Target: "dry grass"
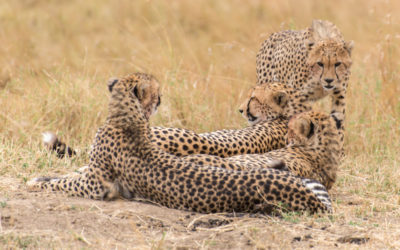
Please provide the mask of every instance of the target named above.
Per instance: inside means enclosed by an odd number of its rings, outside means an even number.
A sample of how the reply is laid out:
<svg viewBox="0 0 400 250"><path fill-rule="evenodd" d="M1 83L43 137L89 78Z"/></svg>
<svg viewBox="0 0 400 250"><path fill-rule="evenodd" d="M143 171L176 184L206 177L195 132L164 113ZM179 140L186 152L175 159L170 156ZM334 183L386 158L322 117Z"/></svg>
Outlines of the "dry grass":
<svg viewBox="0 0 400 250"><path fill-rule="evenodd" d="M348 97L346 128L346 158L340 168L339 179L332 192L335 203L335 212L332 216L319 218L289 214L286 218L273 220L264 225L251 226L244 221L235 222L250 241L252 247L296 247L291 239L285 239L285 235L310 225L330 225L332 231L314 231L314 245L325 242L328 248L337 243L337 238L350 232L371 238L366 247L398 248L400 233L398 218L400 214L400 170L400 78L398 70L400 65L400 2L395 0L375 0L297 1L293 0L251 1L128 1L78 1L11 0L0 2L0 175L25 181L33 176L49 173L64 173L88 161L85 152L73 160L59 160L43 151L40 145L40 132L47 130L56 131L74 146L85 150L89 146L97 128L105 120L108 98L105 82L109 77L124 75L137 70L152 73L163 83L162 107L151 123L155 125L184 127L201 132L224 128L238 128L247 124L237 111L237 107L249 87L255 83L255 56L262 41L272 32L290 28L300 29L308 26L313 18L328 19L340 28L346 39L355 41L352 72ZM0 237L0 243L18 247L36 247L42 243L38 235L20 235L11 231ZM168 232L159 245L146 242L146 246L156 248L173 246ZM85 240L78 237L69 238L67 247L80 247ZM13 193L6 189L0 189L3 203L11 199ZM200 247L212 247L214 243L203 243L212 238L200 237ZM266 242L263 233L269 234L270 243ZM217 237L211 240L219 247ZM60 247L57 242L48 246ZM297 245L301 248L310 245Z"/></svg>

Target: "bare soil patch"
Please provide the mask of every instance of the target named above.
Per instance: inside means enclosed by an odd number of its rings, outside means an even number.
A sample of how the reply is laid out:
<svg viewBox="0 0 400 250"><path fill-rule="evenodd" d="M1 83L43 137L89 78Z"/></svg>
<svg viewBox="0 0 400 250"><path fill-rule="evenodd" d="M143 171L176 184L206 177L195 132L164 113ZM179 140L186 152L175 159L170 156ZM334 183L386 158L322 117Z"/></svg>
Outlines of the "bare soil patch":
<svg viewBox="0 0 400 250"><path fill-rule="evenodd" d="M202 214L171 209L141 201L118 200L109 202L68 197L62 194L48 193L29 193L19 179L0 177L1 210L0 245L6 248L85 248L93 249L104 248L115 248L198 249L216 248L221 249L288 248L306 248L315 247L328 249L335 247L358 248L366 248L384 246L388 234L373 225L353 225L341 220L325 215L317 216L290 214L284 214L280 217L271 217L259 214ZM393 247L400 246L398 240L399 227L396 226L391 243ZM345 202L345 206L354 206L352 202ZM398 222L399 218L391 218Z"/></svg>

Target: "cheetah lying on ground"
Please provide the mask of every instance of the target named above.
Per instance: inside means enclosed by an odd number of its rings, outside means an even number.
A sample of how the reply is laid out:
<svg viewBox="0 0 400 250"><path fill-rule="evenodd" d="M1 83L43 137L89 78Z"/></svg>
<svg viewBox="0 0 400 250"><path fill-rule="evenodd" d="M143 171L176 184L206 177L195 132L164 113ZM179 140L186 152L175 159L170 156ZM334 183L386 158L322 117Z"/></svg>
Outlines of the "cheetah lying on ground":
<svg viewBox="0 0 400 250"><path fill-rule="evenodd" d="M149 136L151 132L147 120L142 111L138 96L138 88L134 82L123 79L110 84L111 98L109 106L109 114L105 123L98 131L90 155L89 169L81 174L62 178L36 178L27 183L30 190L43 190L62 191L71 195L97 199L112 199L120 195L126 198L138 197L148 199L171 208L184 209L200 212L249 212L260 211L267 212L272 208L281 204L292 210L331 211L331 203L327 192L323 185L314 180L296 177L288 172L274 169L256 169L245 171L230 170L227 165L225 169L219 164L213 165L200 165L165 152L152 144Z"/></svg>
<svg viewBox="0 0 400 250"><path fill-rule="evenodd" d="M285 165L284 169L290 171L295 175L301 177L315 179L322 183L327 189L331 188L336 179L337 168L339 164L340 151L338 130L335 125L334 119L327 115L317 112L311 112L301 113L312 109L307 102L304 106L299 100L299 94L288 87L284 87L279 83L274 82L272 83L258 85L251 90L247 99L240 107L241 112L250 122L254 121L265 120L275 116L280 113L288 117L297 116L302 122L297 129L297 133L298 137L290 139L292 141L297 138L297 142L283 148L261 154L248 154L234 156L222 159L218 159L220 163L229 164L234 164L241 167L241 169L275 167L283 167L278 161L283 161ZM184 158L199 163L204 163L204 158L211 159L200 155L191 155ZM280 106L276 105L275 99L279 99ZM292 133L289 129L289 135Z"/></svg>
<svg viewBox="0 0 400 250"><path fill-rule="evenodd" d="M250 92L249 98L245 101L240 110L252 125L243 129L229 130L221 130L208 133L198 134L192 131L180 128L150 127L151 131L150 138L153 144L170 153L180 156L195 154L201 154L214 155L222 157L227 157L240 154L251 154L264 153L272 150L281 148L285 146L285 135L287 131L287 126L288 118L295 114L306 111L311 110L311 105L305 102L300 102L300 96L294 93L290 88L278 83L268 85L255 87ZM57 152L57 155L62 158L66 153L64 149L71 149L62 142L61 142L53 133L44 133L45 145L50 149ZM146 118L151 114L150 110L155 110L161 101L154 96L159 93L159 85L153 77L151 81L146 84L157 83L156 87L149 88L150 93L144 95L154 97L151 99L156 106L149 102L143 103L145 107L149 106ZM135 75L131 75L121 80L131 80ZM137 88L141 89L140 81ZM142 102L142 98L138 99ZM55 145L63 145L62 147Z"/></svg>
<svg viewBox="0 0 400 250"><path fill-rule="evenodd" d="M352 62L351 57L351 53L353 46L353 42L346 42L338 28L333 24L327 21L314 20L310 28L303 30L295 31L291 30L274 33L266 40L263 43L257 55L256 61L258 84L269 82L280 81L290 86L304 95L305 100L311 101L320 99L328 95L332 96L331 115L336 121L337 128L339 129L340 141L340 146L342 149L344 138L345 102L347 88L350 74L350 69Z"/></svg>
<svg viewBox="0 0 400 250"><path fill-rule="evenodd" d="M227 164L233 164L239 166L243 169L266 168L266 167L275 168L289 171L296 176L318 180L322 184L329 190L335 182L340 153L338 131L332 118L328 115L318 112L311 111L295 115L289 122L289 128L287 136L288 145L286 147L262 154L239 155L227 158L219 158L217 162ZM208 157L201 155L191 155L184 158L197 163L207 164Z"/></svg>

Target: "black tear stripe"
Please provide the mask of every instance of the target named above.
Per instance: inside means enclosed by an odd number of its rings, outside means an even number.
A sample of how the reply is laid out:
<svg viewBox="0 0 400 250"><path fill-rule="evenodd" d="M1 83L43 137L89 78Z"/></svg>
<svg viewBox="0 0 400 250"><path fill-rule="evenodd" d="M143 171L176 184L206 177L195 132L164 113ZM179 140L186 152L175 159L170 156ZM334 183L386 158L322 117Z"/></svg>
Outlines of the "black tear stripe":
<svg viewBox="0 0 400 250"><path fill-rule="evenodd" d="M337 118L332 114L331 113L331 117L335 120L337 130L338 128L339 130L342 126L342 121Z"/></svg>
<svg viewBox="0 0 400 250"><path fill-rule="evenodd" d="M247 105L247 107L246 112L248 116L251 115L253 118L254 116L250 114L250 107L249 108L251 100L253 100L254 97L251 97L248 102Z"/></svg>
<svg viewBox="0 0 400 250"><path fill-rule="evenodd" d="M320 79L321 81L324 73L324 69L326 68L322 67L322 71L320 77Z"/></svg>
<svg viewBox="0 0 400 250"><path fill-rule="evenodd" d="M335 73L338 81L340 81L338 74L336 70L336 67L335 69Z"/></svg>

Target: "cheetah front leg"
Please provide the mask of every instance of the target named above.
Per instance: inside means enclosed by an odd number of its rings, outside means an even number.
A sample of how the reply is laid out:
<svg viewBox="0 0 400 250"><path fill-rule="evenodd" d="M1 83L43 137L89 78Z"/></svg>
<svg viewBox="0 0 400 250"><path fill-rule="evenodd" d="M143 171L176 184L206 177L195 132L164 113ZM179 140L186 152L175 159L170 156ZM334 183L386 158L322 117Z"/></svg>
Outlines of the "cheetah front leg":
<svg viewBox="0 0 400 250"><path fill-rule="evenodd" d="M67 175L63 177L41 177L30 180L27 184L29 191L39 191L43 190L52 191L60 191L72 196L82 197L101 200L110 200L119 196L119 186L117 182L112 180L108 174L102 174L98 171L94 171L90 166L82 173L76 173L72 175Z"/></svg>
<svg viewBox="0 0 400 250"><path fill-rule="evenodd" d="M344 154L344 147L343 149L344 142L344 138L345 126L344 128L345 117L346 101L345 103L346 97L346 90L344 89L338 89L333 92L331 99L332 100L331 111L331 116L335 121L339 136L339 146L341 151L341 155L343 158Z"/></svg>
<svg viewBox="0 0 400 250"><path fill-rule="evenodd" d="M334 119L339 136L339 145L341 152L341 156L344 157L344 151L343 147L344 141L344 129L345 131L344 124L345 118L346 100L346 96L347 82L344 83L342 87L334 89L332 93L324 90L317 82L310 81L308 86L304 89L304 93L301 94L300 102L314 102L328 95L332 96L331 97L331 111L330 113L332 118Z"/></svg>

